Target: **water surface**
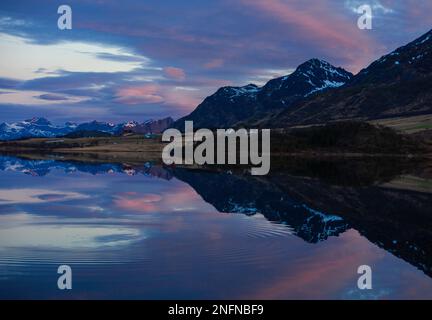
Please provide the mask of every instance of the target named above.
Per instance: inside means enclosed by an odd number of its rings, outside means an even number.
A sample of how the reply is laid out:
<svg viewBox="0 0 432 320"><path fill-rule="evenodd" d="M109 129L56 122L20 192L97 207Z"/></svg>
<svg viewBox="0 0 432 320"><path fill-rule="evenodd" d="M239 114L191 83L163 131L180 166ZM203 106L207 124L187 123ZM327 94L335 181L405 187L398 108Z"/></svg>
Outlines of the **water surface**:
<svg viewBox="0 0 432 320"><path fill-rule="evenodd" d="M431 222L430 211L432 201L428 183L419 191L400 187L400 181L412 177L405 174L393 175L368 169L359 175L368 179L354 179L353 170L345 170L346 176L323 164L317 168L326 168L324 175L296 166L276 172L267 177L252 177L246 173L227 170L217 172L166 168L148 163L138 165L67 161L49 157L33 160L3 155L0 159L0 298L37 299L320 299L369 299L432 298ZM57 288L57 267L64 264L71 265L73 272L73 290L62 291ZM367 264L373 269L373 289L364 291L357 288L357 267Z"/></svg>

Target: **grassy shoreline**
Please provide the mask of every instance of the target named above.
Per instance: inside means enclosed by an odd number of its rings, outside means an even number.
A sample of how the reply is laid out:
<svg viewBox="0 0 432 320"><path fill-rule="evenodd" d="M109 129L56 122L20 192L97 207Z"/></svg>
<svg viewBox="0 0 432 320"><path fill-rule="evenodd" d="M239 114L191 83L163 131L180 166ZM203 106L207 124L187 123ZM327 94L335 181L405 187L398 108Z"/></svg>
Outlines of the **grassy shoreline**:
<svg viewBox="0 0 432 320"><path fill-rule="evenodd" d="M271 132L271 157L280 159L291 157L314 158L345 158L349 159L386 157L401 158L417 158L432 159L432 132L425 131L420 134L403 134L396 130L378 125L373 125L363 122L348 121L306 128L275 130ZM74 138L35 138L11 141L0 141L0 153L18 154L27 153L40 153L67 155L86 154L85 158L104 159L113 159L119 161L161 161L162 150L167 143L161 141L161 134L150 138L140 135L130 134L121 136Z"/></svg>

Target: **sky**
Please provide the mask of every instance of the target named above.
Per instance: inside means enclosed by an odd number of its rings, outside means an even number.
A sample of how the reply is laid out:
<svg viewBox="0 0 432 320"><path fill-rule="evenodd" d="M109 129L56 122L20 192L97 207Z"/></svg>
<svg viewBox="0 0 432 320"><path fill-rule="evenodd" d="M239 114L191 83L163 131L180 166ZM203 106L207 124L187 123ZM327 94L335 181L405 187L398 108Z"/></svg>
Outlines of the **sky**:
<svg viewBox="0 0 432 320"><path fill-rule="evenodd" d="M170 116L176 119L189 113L206 97L224 85L242 86L251 83L262 85L270 79L292 73L299 64L312 58L322 59L355 73L383 55L411 41L432 29L432 0L216 0L212 1L194 0L84 0L40 1L1 0L0 8L0 123L18 121L33 117L45 117L55 123L70 121L80 122L93 120L119 122L135 120L140 122ZM373 10L372 30L361 30L356 26L360 15L355 9L364 4L369 4ZM58 6L68 4L72 10L72 30L60 30L57 25Z"/></svg>

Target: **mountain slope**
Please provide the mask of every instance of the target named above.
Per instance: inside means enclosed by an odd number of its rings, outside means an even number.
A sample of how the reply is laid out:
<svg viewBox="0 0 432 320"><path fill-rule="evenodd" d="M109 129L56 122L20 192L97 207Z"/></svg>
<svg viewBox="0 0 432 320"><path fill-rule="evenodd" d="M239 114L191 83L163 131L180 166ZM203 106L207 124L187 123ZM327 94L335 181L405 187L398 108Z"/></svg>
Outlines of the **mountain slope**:
<svg viewBox="0 0 432 320"><path fill-rule="evenodd" d="M262 87L251 84L241 87L222 87L214 94L206 98L191 114L176 121L173 126L179 129L184 129L184 121L193 120L195 128L226 128L252 117L259 118L270 111L280 110L288 107L297 101L302 100L316 92L323 91L327 89L341 86L351 79L352 74L341 68L337 68L324 61L316 59L312 59L300 65L292 74L286 76L271 80Z"/></svg>
<svg viewBox="0 0 432 320"><path fill-rule="evenodd" d="M313 94L331 88L339 87L350 81L352 74L341 68L337 68L325 61L317 59L311 59L298 67L295 72L288 76L283 77L271 80L264 86L260 92L259 99L269 108L276 108L288 106L294 102L300 100Z"/></svg>
<svg viewBox="0 0 432 320"><path fill-rule="evenodd" d="M416 40L382 57L358 73L348 84L341 88L316 95L304 101L298 102L289 109L274 114L266 119L254 123L262 126L277 127L283 127L292 125L324 123L330 121L346 119L353 119L366 120L427 114L432 113L432 30Z"/></svg>
<svg viewBox="0 0 432 320"><path fill-rule="evenodd" d="M261 89L254 84L250 84L243 87L223 87L217 90L217 92L207 98L189 115L178 120L174 123L173 127L180 129L184 129L184 121L194 121L194 128L223 128L231 125L251 116L261 108L259 101L257 99L257 94Z"/></svg>

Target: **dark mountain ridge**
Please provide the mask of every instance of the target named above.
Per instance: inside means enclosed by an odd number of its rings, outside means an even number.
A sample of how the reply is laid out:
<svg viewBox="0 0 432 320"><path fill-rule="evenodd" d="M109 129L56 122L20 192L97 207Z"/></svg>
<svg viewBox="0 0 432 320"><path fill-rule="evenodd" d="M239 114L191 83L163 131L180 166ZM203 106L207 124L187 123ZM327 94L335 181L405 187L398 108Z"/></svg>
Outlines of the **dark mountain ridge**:
<svg viewBox="0 0 432 320"><path fill-rule="evenodd" d="M322 60L312 59L300 65L292 74L271 80L262 87L251 84L241 87L233 87L229 86L220 88L212 95L206 98L191 114L178 120L174 123L173 127L180 129L184 129L184 122L190 120L194 121L194 127L199 128L223 128L232 126L239 122L252 117L258 118L262 117L269 112L286 108L296 102L304 99L314 93L341 86L351 79L352 74L341 68L337 68Z"/></svg>
<svg viewBox="0 0 432 320"><path fill-rule="evenodd" d="M430 114L432 110L432 30L408 44L399 48L377 60L354 76L346 85L337 89L314 95L308 99L296 103L283 111L274 113L268 117L255 122L249 121L248 126L283 127L310 124L316 124L348 119L369 120Z"/></svg>
<svg viewBox="0 0 432 320"><path fill-rule="evenodd" d="M322 60L312 59L300 65L292 74L271 80L262 87L251 84L243 87L223 87L207 98L191 113L175 122L173 126L179 129L184 129L184 121L193 120L195 128L226 128L234 126L280 128L302 125L319 124L341 120L370 120L430 114L432 110L432 48L432 30L412 42L399 48L375 61L354 76L341 68L337 68Z"/></svg>

